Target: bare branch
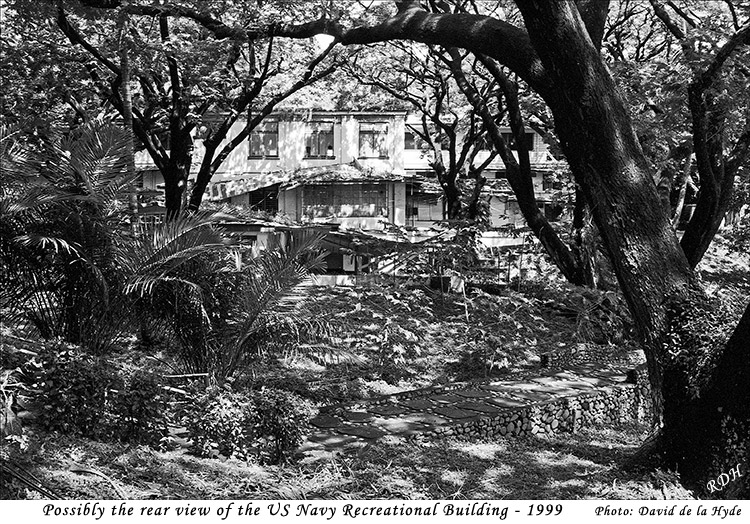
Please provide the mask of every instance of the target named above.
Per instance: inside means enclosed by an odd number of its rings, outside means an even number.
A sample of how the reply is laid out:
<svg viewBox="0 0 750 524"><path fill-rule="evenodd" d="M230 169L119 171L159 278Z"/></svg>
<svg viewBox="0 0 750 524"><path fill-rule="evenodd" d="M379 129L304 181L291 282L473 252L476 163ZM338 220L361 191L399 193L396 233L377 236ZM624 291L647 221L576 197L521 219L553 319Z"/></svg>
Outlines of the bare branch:
<svg viewBox="0 0 750 524"><path fill-rule="evenodd" d="M661 19L667 28L677 39L682 40L685 38L685 34L676 22L672 18L667 11L659 1L660 0L649 0L658 18Z"/></svg>
<svg viewBox="0 0 750 524"><path fill-rule="evenodd" d="M719 50L713 59L696 81L703 90L707 89L715 80L722 67L736 49L740 46L750 44L750 22L734 34Z"/></svg>

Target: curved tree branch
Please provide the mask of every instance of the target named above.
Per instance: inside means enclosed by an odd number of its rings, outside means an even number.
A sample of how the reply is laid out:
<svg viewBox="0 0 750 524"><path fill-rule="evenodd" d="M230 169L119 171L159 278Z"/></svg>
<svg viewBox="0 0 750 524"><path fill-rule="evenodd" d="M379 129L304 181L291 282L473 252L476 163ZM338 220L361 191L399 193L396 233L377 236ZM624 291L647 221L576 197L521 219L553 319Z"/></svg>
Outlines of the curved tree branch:
<svg viewBox="0 0 750 524"><path fill-rule="evenodd" d="M506 167L506 175L527 223L566 278L573 283L582 284L582 274L579 270L574 256L558 236L538 207L531 177L530 161L528 151L522 145L525 132L520 112L515 88L496 63L486 57L478 57L500 85L505 97L512 129L518 143L520 163L516 161L508 145L504 139L487 105L467 80L461 66L461 57L459 51L453 48L448 50L452 59L451 64L454 77L460 88L482 119L490 139Z"/></svg>

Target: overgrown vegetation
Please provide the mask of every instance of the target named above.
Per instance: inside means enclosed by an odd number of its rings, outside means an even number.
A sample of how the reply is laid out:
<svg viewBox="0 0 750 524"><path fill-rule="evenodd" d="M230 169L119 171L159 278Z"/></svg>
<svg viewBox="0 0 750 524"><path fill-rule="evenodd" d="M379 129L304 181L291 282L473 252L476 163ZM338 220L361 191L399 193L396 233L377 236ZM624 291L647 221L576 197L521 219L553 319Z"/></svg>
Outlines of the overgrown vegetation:
<svg viewBox="0 0 750 524"><path fill-rule="evenodd" d="M287 459L303 441L312 412L311 405L295 395L286 391L263 389L242 394L216 388L210 388L189 405L189 410L186 415L188 431L193 441L192 448L196 455L203 457L216 457L220 455L267 464L276 464Z"/></svg>
<svg viewBox="0 0 750 524"><path fill-rule="evenodd" d="M365 451L336 457L294 457L293 451L304 436L304 425L316 405L352 399L459 378L475 379L500 373L510 376L537 364L540 354L553 350L617 357L628 345L598 344L588 338L590 318L599 318L610 341L626 337L619 322L611 325L608 294L582 290L560 283L537 284L532 278L519 291L509 290L499 296L473 291L465 297L426 288L396 287L311 289L307 305L338 337L320 337L302 350L262 354L243 377L223 386L205 389L203 376L193 380L193 387L182 393L171 393L160 386L185 384L191 379L169 378L176 354L150 349L164 364L133 348L108 356L107 373L115 373L124 388L107 396L95 441L81 436L77 428L49 433L38 425L27 426L23 442L16 437L1 451L8 462L28 469L48 488L66 497L113 497L111 484L69 470L81 462L109 477L130 496L198 498L317 497L493 498L506 497L689 498L674 474L627 462L648 429L641 427L587 429L579 434L494 442L440 441L409 445L395 439L374 444ZM196 458L185 454L185 448L169 451L178 442L169 437L158 443L144 435L101 434L102 420L129 419L140 428L148 413L169 415L172 426L184 424ZM720 274L710 270L712 258L705 273L719 296L746 296L750 289L746 283L720 280ZM39 345L8 337L2 360L21 367L31 356L9 351ZM13 480L5 480L4 497L39 497L38 492ZM79 377L101 367L93 363L102 357L87 357L69 346L58 345L59 361L76 354L91 367ZM379 343L402 345L400 365L388 364ZM14 389L21 392L23 405L31 398L23 388L29 380L16 372ZM507 359L507 365L488 367L491 351ZM145 415L122 410L119 399L126 405L147 407ZM128 447L127 442L149 442L153 448ZM150 435L160 435L162 426L157 417ZM606 308L602 314L591 315L593 306ZM81 402L71 395L69 409ZM401 369L395 381L394 368ZM139 379L147 386L133 385Z"/></svg>
<svg viewBox="0 0 750 524"><path fill-rule="evenodd" d="M285 247L259 254L230 245L211 215L190 214L154 227L133 224L123 206L121 133L98 121L59 141L30 146L14 133L2 135L3 166L13 166L3 181L0 211L1 307L9 326L3 326L2 363L3 441L0 451L4 474L0 490L3 497L22 498L52 490L77 498L112 498L68 471L78 462L90 461L127 485L130 495L175 497L332 496L338 491L357 497L472 498L531 495L509 479L516 474L493 470L488 461L514 454L537 459L539 466L523 480L534 483L552 472L542 459L569 460L574 466L553 471L564 480L544 493L553 499L574 496L632 496L634 491L608 490L615 459L577 441L565 443L558 437L509 443L378 443L361 454L318 463L294 456L317 406L457 380L478 380L533 370L545 353L560 352L618 360L636 348L628 313L618 292L582 289L549 277L540 254L527 251L525 278L487 294L476 282L493 275L474 272L473 233L463 235L438 263L459 270L467 285L460 293L430 288L416 271L409 280L368 287L321 289L303 285L321 259L317 237L291 235ZM747 300L747 279L723 282L724 267L705 278L733 300ZM638 445L644 428L631 427L624 438L605 430L591 433L608 445L631 449ZM654 496L649 474L635 468L625 475L639 495ZM689 325L699 339L677 340L679 346L714 344L717 332ZM586 488L571 481L583 463L597 470L598 480ZM422 471L460 449L445 475ZM692 311L682 306L674 324L690 324ZM198 471L210 471L214 479L198 488ZM171 489L162 483L177 479L189 482ZM470 481L475 475L488 476L485 485ZM17 471L33 471L37 481ZM404 463L390 471L396 457Z"/></svg>

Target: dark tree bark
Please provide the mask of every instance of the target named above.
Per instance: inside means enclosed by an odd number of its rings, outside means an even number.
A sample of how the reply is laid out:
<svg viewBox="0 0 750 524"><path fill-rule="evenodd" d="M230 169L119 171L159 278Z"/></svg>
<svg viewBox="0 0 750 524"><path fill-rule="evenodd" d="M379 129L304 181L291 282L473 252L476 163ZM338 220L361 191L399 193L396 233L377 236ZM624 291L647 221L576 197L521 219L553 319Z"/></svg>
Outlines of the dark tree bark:
<svg viewBox="0 0 750 524"><path fill-rule="evenodd" d="M556 93L545 97L553 112L562 147L592 208L592 212L643 340L658 413L662 414L665 448L689 484L704 487L704 481L733 467L747 449L750 433L740 431L747 428L750 382L738 383L729 403L719 392L727 393L721 370L725 367L746 378L750 365L750 353L736 351L730 362L725 350L708 388L692 385L697 367L706 348L688 346L706 327L697 322L688 326L676 346L670 332L680 328L678 315L685 303L699 311L698 317L710 322L711 308L698 284L670 226L668 215L663 208L627 112L609 73L584 35L583 23L570 2L518 2L533 44L558 89ZM694 467L700 454L703 468Z"/></svg>
<svg viewBox="0 0 750 524"><path fill-rule="evenodd" d="M136 224L138 212L138 199L134 184L136 175L135 160L135 146L133 138L133 124L132 95L130 87L131 71L129 52L129 39L127 35L129 27L128 14L122 11L118 15L117 21L121 76L121 91L123 126L128 136L126 167L126 175L129 180L129 209L133 226Z"/></svg>
<svg viewBox="0 0 750 524"><path fill-rule="evenodd" d="M499 83L505 99L512 131L518 144L519 162L517 162L508 145L503 138L493 116L483 99L476 90L467 80L462 70L460 56L457 49L453 48L449 51L453 59L451 65L454 76L460 88L483 120L489 137L505 165L507 179L517 199L521 211L529 227L542 244L546 252L568 281L577 285L584 285L583 273L573 254L559 237L539 208L537 203L532 180L529 152L523 147L525 132L518 102L516 89L498 67L485 56L482 61Z"/></svg>

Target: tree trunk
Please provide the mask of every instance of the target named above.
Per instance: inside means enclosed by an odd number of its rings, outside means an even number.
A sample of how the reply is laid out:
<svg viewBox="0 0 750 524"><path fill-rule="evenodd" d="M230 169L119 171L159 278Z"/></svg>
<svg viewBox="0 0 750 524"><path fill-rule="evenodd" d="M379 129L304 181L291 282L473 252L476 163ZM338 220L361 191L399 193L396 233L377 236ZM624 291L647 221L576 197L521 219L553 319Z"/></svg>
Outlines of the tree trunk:
<svg viewBox="0 0 750 524"><path fill-rule="evenodd" d="M213 162L212 161L218 145L217 140L204 140L204 155L189 197L188 208L189 211L197 211L200 207L205 192L214 174Z"/></svg>
<svg viewBox="0 0 750 524"><path fill-rule="evenodd" d="M706 370L710 388L692 387L698 357L706 354L706 346L688 347L688 340L700 340L706 325L711 325L710 308L702 315L706 321L702 327L697 322L683 328L682 337L670 337L672 325L679 326L681 304L697 306L706 300L678 243L666 212L663 207L625 107L611 76L587 36L580 18L572 3L531 1L518 2L533 44L558 89L544 96L553 113L562 148L592 209L593 216L607 248L617 276L643 341L657 414L661 414L664 438L669 447L668 459L672 459L688 485L704 489L709 477L723 468L734 467L743 450L747 450L750 432L740 432L748 426L750 352L738 350L744 329L741 324L714 372ZM739 374L746 382L730 382L737 386L728 399L722 397L729 389L720 371L724 368ZM717 446L728 433L735 435L735 441ZM695 466L696 462L716 464L708 471ZM737 482L739 493L747 494L747 483Z"/></svg>
<svg viewBox="0 0 750 524"><path fill-rule="evenodd" d="M127 32L129 24L128 14L122 9L118 15L118 27L121 79L121 91L123 126L128 136L126 155L126 175L130 181L128 185L129 201L129 210L131 214L133 228L137 222L138 210L138 198L135 186L135 151L133 131L133 116L132 95L130 87L130 75L131 69L130 64Z"/></svg>
<svg viewBox="0 0 750 524"><path fill-rule="evenodd" d="M161 170L165 183L165 193L166 215L167 220L172 220L178 217L185 207L185 201L187 185L191 165L192 153L192 140L190 133L173 126L179 130L173 135L176 139L170 139L170 155L167 165Z"/></svg>
<svg viewBox="0 0 750 524"><path fill-rule="evenodd" d="M750 454L750 367L748 355L748 342L750 338L750 304L746 309L730 339L721 347L706 345L706 332L716 334L716 309L720 306L699 297L690 302L676 303L672 312L673 320L669 335L682 341L679 347L669 348L674 352L679 352L679 358L672 359L665 368L664 381L664 424L661 443L665 466L677 467L684 482L710 497L729 499L747 499L750 494L750 476L748 458ZM717 364L713 365L707 356L712 350Z"/></svg>
<svg viewBox="0 0 750 524"><path fill-rule="evenodd" d="M446 181L442 184L445 198L445 209L446 219L451 220L457 220L461 218L462 206L460 198L460 192L455 183L455 182Z"/></svg>
<svg viewBox="0 0 750 524"><path fill-rule="evenodd" d="M480 203L482 190L486 183L486 178L477 173L474 176L475 184L469 201L466 207L466 215L469 221L476 221L480 215Z"/></svg>
<svg viewBox="0 0 750 524"><path fill-rule="evenodd" d="M724 129L726 122L726 110L725 103L716 101L714 96L706 92L706 87L695 80L688 89L688 99L693 121L693 138L700 181L700 187L695 210L680 244L691 266L697 266L718 230L732 202L735 172L726 169L724 155Z"/></svg>

